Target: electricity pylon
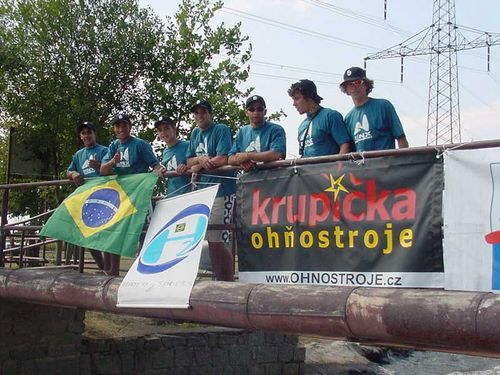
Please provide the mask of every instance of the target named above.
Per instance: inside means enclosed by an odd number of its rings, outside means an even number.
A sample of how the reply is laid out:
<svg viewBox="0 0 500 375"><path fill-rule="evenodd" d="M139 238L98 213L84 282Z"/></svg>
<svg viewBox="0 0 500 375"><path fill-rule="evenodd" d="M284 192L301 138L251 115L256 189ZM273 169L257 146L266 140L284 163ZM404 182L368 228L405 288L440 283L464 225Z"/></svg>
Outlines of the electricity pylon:
<svg viewBox="0 0 500 375"><path fill-rule="evenodd" d="M430 55L429 99L428 104L427 133L427 145L434 145L446 143L461 143L461 133L458 78L457 51L487 47L487 71L490 72L490 47L500 44L500 33L492 33L457 25L455 21L455 0L434 0L433 9L433 22L430 26L399 44L384 50L365 57L365 69L367 60L401 57L401 82L403 82L403 59L409 56Z"/></svg>

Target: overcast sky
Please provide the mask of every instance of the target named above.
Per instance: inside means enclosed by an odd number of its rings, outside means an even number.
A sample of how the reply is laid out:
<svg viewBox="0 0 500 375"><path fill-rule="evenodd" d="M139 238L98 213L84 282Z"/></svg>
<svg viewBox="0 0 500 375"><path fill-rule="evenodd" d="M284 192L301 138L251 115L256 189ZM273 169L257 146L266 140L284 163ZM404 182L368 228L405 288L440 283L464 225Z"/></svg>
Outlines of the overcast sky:
<svg viewBox="0 0 500 375"><path fill-rule="evenodd" d="M316 81L319 93L324 99L321 105L336 109L344 115L352 108L351 98L339 92L338 85L346 68L353 66L363 66L363 58L368 55L393 46L428 27L432 22L433 0L387 0L387 22L383 20L384 0L321 0L226 0L224 8L216 14L215 23L225 22L228 26L241 21L243 33L249 36L253 48L250 77L246 85L255 88L254 93L261 95L266 99L268 111L273 112L281 109L288 115L280 121L287 133L288 157L296 156L298 148L296 138L297 128L302 118L296 111L286 91L293 82L306 78ZM463 142L500 138L500 45L491 48L491 68L489 74L486 69L486 48L458 52L460 104ZM375 81L375 88L371 96L386 98L393 103L401 119L411 146L425 146L426 137L429 71L429 56L405 59L404 70L404 83L400 84L400 58L368 61L367 76ZM456 24L480 30L500 33L500 0L456 0ZM150 6L159 16L174 15L180 0L139 0L140 6Z"/></svg>

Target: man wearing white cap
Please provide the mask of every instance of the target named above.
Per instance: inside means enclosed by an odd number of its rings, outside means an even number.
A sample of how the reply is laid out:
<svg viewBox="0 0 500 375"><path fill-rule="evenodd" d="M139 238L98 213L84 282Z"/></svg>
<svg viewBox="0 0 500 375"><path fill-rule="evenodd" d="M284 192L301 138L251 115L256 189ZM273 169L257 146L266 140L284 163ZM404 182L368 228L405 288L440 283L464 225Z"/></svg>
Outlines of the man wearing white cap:
<svg viewBox="0 0 500 375"><path fill-rule="evenodd" d="M376 99L368 96L374 86L374 82L366 77L366 73L364 69L357 67L351 67L344 72L344 80L340 85L340 90L344 93L350 96L354 103L354 107L345 117L345 122L351 137L354 141L357 152L376 150L395 149L396 140L399 148L405 148L409 147L402 125L396 112L392 104L386 99Z"/></svg>

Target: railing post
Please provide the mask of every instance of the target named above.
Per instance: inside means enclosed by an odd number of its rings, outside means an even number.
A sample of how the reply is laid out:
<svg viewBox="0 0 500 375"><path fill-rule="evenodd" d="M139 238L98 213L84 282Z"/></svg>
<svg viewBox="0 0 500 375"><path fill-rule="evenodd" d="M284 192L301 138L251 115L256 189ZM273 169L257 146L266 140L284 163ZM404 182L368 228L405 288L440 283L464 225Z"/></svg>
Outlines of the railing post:
<svg viewBox="0 0 500 375"><path fill-rule="evenodd" d="M0 237L0 267L4 267L5 263L4 258L4 251L6 242L7 232L9 231L4 229L7 224L8 208L8 203L9 189L4 189L3 193L1 214Z"/></svg>

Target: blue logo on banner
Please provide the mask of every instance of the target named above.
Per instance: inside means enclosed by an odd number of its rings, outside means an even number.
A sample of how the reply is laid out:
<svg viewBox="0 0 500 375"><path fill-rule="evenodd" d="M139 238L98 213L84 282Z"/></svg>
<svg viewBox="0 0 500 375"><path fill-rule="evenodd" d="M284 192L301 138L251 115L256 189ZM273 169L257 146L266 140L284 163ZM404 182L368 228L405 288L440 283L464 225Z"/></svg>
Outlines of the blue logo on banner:
<svg viewBox="0 0 500 375"><path fill-rule="evenodd" d="M172 267L188 257L191 252L196 248L203 239L207 228L210 209L205 204L195 204L183 210L176 215L160 229L143 250L138 261L137 271L144 274L152 274L164 271Z"/></svg>

